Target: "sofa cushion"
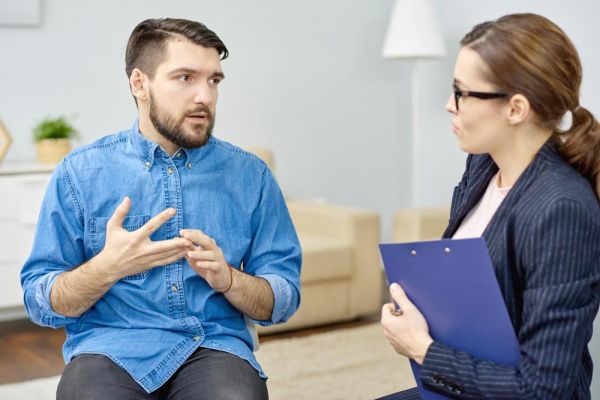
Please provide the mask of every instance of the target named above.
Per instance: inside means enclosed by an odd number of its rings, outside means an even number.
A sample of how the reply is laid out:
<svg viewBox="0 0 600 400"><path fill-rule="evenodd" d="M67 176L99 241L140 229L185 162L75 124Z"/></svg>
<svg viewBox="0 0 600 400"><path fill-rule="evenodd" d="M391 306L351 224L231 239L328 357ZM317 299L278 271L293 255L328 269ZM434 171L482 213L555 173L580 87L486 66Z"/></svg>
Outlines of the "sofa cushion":
<svg viewBox="0 0 600 400"><path fill-rule="evenodd" d="M352 262L353 256L351 243L343 240L321 235L298 232L298 235L303 253L303 258L301 280L302 283L308 283L318 281L345 278L351 279L352 269Z"/></svg>

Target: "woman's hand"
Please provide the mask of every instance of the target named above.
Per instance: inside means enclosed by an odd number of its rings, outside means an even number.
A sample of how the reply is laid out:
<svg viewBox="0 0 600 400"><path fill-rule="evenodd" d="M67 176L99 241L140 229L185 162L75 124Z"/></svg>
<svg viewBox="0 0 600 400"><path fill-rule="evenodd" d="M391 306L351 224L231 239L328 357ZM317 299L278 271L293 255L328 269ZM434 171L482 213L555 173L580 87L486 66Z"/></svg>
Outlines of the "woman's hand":
<svg viewBox="0 0 600 400"><path fill-rule="evenodd" d="M390 287L390 292L394 301L398 304L399 308L397 312L394 303L385 304L382 309L381 322L384 331L384 335L390 343L396 352L416 361L417 363L422 364L428 349L433 341L429 334L427 322L421 313L408 298L400 285L393 283Z"/></svg>

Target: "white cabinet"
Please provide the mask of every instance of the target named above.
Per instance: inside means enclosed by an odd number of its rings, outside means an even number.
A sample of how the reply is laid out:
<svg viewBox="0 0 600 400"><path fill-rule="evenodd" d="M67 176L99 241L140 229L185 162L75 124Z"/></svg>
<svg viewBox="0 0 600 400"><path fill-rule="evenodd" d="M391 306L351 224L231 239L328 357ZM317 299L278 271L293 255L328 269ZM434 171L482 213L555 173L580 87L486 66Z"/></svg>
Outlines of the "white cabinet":
<svg viewBox="0 0 600 400"><path fill-rule="evenodd" d="M30 251L40 207L53 167L40 165L20 165L15 164L0 166L0 319L6 319L6 313L22 310L23 306L22 293L20 285L20 270Z"/></svg>

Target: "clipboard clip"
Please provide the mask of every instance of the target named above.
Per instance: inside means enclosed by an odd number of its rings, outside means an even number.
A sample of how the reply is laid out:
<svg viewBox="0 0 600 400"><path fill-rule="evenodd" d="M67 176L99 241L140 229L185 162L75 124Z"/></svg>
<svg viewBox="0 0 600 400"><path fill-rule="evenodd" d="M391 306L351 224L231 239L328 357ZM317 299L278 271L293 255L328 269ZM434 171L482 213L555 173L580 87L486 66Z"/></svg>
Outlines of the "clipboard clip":
<svg viewBox="0 0 600 400"><path fill-rule="evenodd" d="M446 254L450 254L451 253L451 249L449 247L445 247L444 249L444 253ZM417 251L413 249L413 250L410 251L410 255L414 257L415 256L417 256Z"/></svg>

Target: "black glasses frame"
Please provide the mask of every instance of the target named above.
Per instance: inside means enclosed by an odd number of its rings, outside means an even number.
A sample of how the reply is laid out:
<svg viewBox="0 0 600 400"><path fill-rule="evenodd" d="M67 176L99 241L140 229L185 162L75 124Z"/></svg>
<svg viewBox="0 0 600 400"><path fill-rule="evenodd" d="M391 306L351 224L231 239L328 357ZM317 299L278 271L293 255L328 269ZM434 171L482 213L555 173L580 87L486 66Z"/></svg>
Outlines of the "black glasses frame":
<svg viewBox="0 0 600 400"><path fill-rule="evenodd" d="M462 97L473 97L485 100L491 99L502 98L509 95L506 93L482 92L461 90L454 86L453 85L453 90L455 102L456 110L458 113L459 109L459 99Z"/></svg>

